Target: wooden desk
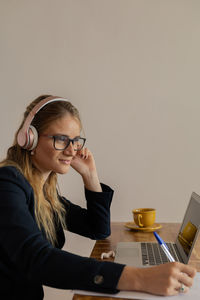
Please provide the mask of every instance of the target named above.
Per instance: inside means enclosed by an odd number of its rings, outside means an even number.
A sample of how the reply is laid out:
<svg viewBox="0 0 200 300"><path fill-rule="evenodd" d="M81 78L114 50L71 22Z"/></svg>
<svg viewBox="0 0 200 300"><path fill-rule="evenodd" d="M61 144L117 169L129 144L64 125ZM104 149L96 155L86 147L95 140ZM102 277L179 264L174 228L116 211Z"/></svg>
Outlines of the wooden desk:
<svg viewBox="0 0 200 300"><path fill-rule="evenodd" d="M133 241L137 242L150 241L156 242L153 233L136 232L125 228L124 223L120 222L113 222L111 226L111 236L104 240L98 241L96 242L91 254L91 257L100 260L101 252L107 252L111 250L116 250L116 246L118 242L126 242ZM164 241L174 242L178 233L180 227L180 223L162 223L162 227L159 231L159 235L163 238ZM195 267L200 272L200 237L199 237L196 244L189 262L189 264ZM100 297L86 296L75 294L72 300L112 300L110 299L116 300L116 298L109 297ZM113 257L106 260L109 261L113 261Z"/></svg>

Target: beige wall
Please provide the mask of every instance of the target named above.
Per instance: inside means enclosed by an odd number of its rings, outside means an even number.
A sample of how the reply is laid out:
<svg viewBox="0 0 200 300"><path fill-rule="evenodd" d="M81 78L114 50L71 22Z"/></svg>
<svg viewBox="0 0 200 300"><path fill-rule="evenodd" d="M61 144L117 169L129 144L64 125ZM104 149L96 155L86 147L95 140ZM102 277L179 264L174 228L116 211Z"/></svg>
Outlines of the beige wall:
<svg viewBox="0 0 200 300"><path fill-rule="evenodd" d="M186 1L182 0L137 0L37 0L33 1L23 0L0 0L0 81L1 85L0 134L1 139L0 156L3 157L7 148L13 140L13 136L26 105L35 97L43 93L50 93L67 97L80 109L88 141L88 146L94 153L101 180L111 185L116 190L112 207L112 220L127 221L132 220L131 209L135 207L148 206L158 208L158 221L180 221L182 217L192 191L200 192L200 120L199 116L200 104L199 76L200 64L200 20L199 16L200 1L190 0ZM85 205L81 179L72 169L69 174L62 176L60 183L62 192L74 202Z"/></svg>

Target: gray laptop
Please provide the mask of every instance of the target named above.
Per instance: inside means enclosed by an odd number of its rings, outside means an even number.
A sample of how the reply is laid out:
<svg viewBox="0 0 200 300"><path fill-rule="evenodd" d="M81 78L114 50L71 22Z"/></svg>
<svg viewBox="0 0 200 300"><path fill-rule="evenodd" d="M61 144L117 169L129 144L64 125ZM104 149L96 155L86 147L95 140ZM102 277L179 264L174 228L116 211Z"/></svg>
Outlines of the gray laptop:
<svg viewBox="0 0 200 300"><path fill-rule="evenodd" d="M186 210L185 215L176 239L175 243L166 243L172 256L174 257L175 261L179 261L187 264L191 255L193 249L199 232L200 224L200 196L193 192ZM169 261L159 244L155 240L155 243L149 242L121 242L117 244L116 254L115 258L115 262L126 264L131 266L140 267L145 267L165 263Z"/></svg>

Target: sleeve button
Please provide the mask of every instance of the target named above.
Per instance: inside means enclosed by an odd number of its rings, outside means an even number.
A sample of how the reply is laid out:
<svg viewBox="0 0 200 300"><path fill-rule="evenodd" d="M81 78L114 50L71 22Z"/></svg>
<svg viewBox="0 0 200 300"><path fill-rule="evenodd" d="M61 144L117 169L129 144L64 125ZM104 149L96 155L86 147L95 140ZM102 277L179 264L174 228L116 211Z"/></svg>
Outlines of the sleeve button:
<svg viewBox="0 0 200 300"><path fill-rule="evenodd" d="M94 283L99 285L103 283L104 279L102 275L96 275L94 278Z"/></svg>

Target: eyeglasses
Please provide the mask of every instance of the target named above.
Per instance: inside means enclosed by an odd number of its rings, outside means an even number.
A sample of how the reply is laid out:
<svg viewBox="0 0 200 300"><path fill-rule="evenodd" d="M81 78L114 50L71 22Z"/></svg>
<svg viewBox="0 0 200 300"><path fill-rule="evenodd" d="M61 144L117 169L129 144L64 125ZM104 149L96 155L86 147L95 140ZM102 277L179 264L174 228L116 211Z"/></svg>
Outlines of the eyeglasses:
<svg viewBox="0 0 200 300"><path fill-rule="evenodd" d="M70 139L68 136L64 135L57 135L53 136L49 135L42 135L40 136L45 136L53 139L53 145L56 150L64 150L70 145L70 141L72 143L74 150L74 151L78 151L82 149L83 148L86 141L86 138L78 137L73 138L75 139Z"/></svg>

